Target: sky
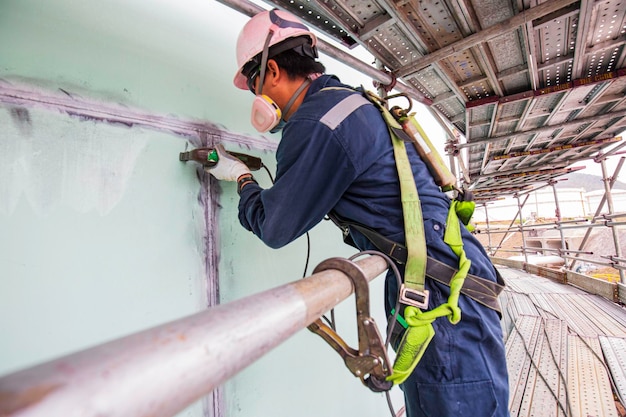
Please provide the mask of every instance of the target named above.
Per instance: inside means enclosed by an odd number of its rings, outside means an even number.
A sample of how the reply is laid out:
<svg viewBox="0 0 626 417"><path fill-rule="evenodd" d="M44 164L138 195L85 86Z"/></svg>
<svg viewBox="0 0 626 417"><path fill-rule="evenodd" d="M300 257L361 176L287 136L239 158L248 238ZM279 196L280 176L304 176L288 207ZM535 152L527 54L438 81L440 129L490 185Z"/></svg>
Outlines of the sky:
<svg viewBox="0 0 626 417"><path fill-rule="evenodd" d="M571 165L574 167L582 166L586 168L578 172L594 175L602 176L601 164L597 163L592 160L587 160ZM606 163L607 175L611 177L614 173L618 163L620 159L626 155L615 155L607 158ZM618 176L619 180L623 182L626 180L626 175L624 172L625 166ZM620 134L621 138L626 138L626 131Z"/></svg>

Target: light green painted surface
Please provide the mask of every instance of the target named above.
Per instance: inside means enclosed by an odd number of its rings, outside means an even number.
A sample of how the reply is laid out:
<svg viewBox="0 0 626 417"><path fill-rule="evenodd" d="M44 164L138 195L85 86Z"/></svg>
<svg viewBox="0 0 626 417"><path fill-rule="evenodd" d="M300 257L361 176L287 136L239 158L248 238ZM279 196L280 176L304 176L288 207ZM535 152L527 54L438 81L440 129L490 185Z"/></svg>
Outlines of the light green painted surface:
<svg viewBox="0 0 626 417"><path fill-rule="evenodd" d="M195 312L204 306L203 208L198 203L199 184L193 167L178 162L178 153L186 148L187 140L164 133L84 121L44 109L29 109L31 124L18 123L5 105L0 110L0 375ZM159 1L121 0L89 1L67 0L5 0L0 5L0 79L29 86L38 91L56 91L59 87L75 95L175 117L210 121L242 134L253 132L248 122L251 96L232 87L234 45L238 30L248 18L210 0ZM224 388L225 416L380 416L388 414L383 396L370 393L344 368L338 356L316 336L304 330L227 383ZM222 302L233 300L301 278L307 249L304 237L280 250L271 250L238 224L234 184L222 183L217 227L220 241L219 270ZM325 258L355 253L341 242L340 232L327 222L312 230L309 272ZM338 307L339 326L351 346L356 346L353 299ZM373 285L373 310L382 324L382 278ZM250 149L262 158L274 170L273 154ZM204 415L199 403L182 413L190 417ZM271 185L265 173L256 174L263 186ZM341 67L325 59L332 73ZM369 85L366 79L354 78L351 83Z"/></svg>
<svg viewBox="0 0 626 417"><path fill-rule="evenodd" d="M212 0L186 0L182 1L154 0L115 0L93 1L69 0L3 0L0 5L0 78L25 78L50 86L122 103L160 113L215 121L237 131L254 131L247 122L251 101L248 93L233 88L231 81L236 69L233 50L236 40L235 28L243 26L248 18Z"/></svg>
<svg viewBox="0 0 626 417"><path fill-rule="evenodd" d="M45 111L30 111L32 126L28 134L22 133L11 119L6 108L0 106L0 196L0 277L0 375L159 324L198 311L204 304L204 292L201 245L201 209L197 205L198 184L195 174L174 158L185 142L180 139L157 133L79 121ZM197 404L184 415L199 415L200 408Z"/></svg>

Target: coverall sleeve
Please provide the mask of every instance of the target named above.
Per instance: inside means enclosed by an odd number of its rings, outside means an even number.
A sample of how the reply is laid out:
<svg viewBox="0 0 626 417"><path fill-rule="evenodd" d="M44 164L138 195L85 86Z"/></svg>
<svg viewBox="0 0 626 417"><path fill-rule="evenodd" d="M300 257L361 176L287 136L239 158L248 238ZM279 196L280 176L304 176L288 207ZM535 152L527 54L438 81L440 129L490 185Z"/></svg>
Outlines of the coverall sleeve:
<svg viewBox="0 0 626 417"><path fill-rule="evenodd" d="M317 120L299 120L286 125L276 156L277 160L277 171L276 180L272 188L264 189L258 186L247 186L242 191L239 204L239 219L243 227L251 231L270 247L279 248L291 242L315 226L336 204L357 175L353 160L335 136L336 132L331 130Z"/></svg>

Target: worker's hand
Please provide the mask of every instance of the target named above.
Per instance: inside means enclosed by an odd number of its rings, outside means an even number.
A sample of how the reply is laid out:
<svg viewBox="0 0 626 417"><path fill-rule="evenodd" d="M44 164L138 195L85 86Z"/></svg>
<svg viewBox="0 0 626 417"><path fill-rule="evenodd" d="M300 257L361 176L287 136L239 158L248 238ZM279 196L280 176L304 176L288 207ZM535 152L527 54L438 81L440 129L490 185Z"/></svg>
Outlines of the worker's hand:
<svg viewBox="0 0 626 417"><path fill-rule="evenodd" d="M205 171L213 175L216 179L230 181L236 181L242 175L251 173L249 169L245 164L235 157L231 155L224 149L223 145L219 144L215 146L218 156L218 162L213 168L205 168Z"/></svg>

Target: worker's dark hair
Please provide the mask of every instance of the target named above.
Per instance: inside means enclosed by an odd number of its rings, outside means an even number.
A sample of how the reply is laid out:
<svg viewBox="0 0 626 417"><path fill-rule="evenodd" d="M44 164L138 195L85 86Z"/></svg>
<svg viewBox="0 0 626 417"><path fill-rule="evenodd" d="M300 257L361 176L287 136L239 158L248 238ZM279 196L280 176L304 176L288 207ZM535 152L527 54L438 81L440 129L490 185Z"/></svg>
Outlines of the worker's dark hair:
<svg viewBox="0 0 626 417"><path fill-rule="evenodd" d="M310 43L306 41L306 43L279 53L270 58L275 60L279 67L285 70L289 74L290 78L301 77L306 77L311 74L318 73L324 73L326 69L324 65L316 60L317 56L317 52L315 48L311 47Z"/></svg>

